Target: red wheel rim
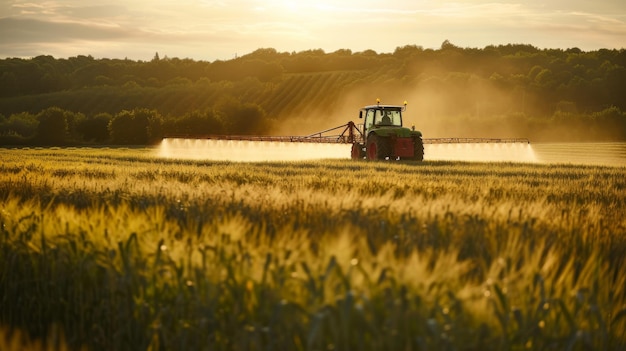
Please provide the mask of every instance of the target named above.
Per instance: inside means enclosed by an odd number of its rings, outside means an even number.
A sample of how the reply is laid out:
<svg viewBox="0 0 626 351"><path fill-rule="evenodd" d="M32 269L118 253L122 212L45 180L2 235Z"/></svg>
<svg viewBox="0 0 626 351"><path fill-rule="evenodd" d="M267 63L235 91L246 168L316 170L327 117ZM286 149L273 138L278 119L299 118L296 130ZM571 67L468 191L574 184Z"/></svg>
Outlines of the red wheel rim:
<svg viewBox="0 0 626 351"><path fill-rule="evenodd" d="M374 160L372 159L376 159L377 150L376 145L375 143L371 143L371 145L370 143L367 149L368 157L368 158Z"/></svg>

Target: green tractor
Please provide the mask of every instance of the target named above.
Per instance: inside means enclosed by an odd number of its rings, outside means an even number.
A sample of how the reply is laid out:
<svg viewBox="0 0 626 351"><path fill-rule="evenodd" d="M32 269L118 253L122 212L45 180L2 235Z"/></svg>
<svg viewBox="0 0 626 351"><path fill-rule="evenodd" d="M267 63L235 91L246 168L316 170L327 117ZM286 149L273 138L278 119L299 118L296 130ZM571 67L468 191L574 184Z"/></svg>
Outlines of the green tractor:
<svg viewBox="0 0 626 351"><path fill-rule="evenodd" d="M376 105L366 106L360 109L359 118L364 120L362 127L363 143L357 142L353 143L351 154L352 159L361 159L366 158L370 160L383 160L387 159L394 160L411 160L422 161L424 157L424 149L421 131L416 131L414 127L410 129L403 126L402 114L406 109L407 102L402 105L381 105L379 99Z"/></svg>

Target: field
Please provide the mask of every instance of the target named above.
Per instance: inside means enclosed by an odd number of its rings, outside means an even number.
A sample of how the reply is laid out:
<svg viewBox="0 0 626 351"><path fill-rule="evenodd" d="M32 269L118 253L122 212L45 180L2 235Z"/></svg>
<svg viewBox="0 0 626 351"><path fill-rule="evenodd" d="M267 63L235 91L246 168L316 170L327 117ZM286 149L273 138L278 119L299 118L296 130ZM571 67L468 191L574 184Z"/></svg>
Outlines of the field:
<svg viewBox="0 0 626 351"><path fill-rule="evenodd" d="M553 164L428 161L420 163L373 162L342 160L243 163L158 158L151 149L0 149L0 325L4 325L0 347L15 347L19 339L37 340L62 336L69 348L85 347L94 350L622 350L626 342L626 168Z"/></svg>

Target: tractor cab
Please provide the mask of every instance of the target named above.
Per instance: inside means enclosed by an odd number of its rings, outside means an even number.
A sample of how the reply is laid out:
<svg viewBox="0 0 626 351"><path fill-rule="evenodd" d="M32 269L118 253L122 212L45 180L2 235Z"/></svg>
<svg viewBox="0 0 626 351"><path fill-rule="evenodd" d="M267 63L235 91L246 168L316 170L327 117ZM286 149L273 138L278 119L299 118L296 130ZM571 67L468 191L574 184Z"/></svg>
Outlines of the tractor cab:
<svg viewBox="0 0 626 351"><path fill-rule="evenodd" d="M403 124L402 119L402 113L406 108L406 101L404 105L381 105L379 101L376 105L365 106L360 110L359 117L360 119L364 119L363 128L363 135L367 135L371 130L386 127L402 127Z"/></svg>
<svg viewBox="0 0 626 351"><path fill-rule="evenodd" d="M361 111L360 118L364 118L364 125L365 133L373 128L386 127L402 127L402 111L403 107L399 106L379 105L375 106L366 106Z"/></svg>

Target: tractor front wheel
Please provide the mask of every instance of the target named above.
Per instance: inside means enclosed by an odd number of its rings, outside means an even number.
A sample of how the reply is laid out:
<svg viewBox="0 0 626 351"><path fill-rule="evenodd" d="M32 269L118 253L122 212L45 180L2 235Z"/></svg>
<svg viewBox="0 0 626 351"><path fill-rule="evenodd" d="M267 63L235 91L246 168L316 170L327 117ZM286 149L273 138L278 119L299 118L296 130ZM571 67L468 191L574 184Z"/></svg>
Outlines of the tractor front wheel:
<svg viewBox="0 0 626 351"><path fill-rule="evenodd" d="M357 143L353 143L352 146L351 154L351 158L356 160L358 159L362 159L365 157L365 153L363 150L363 144Z"/></svg>

